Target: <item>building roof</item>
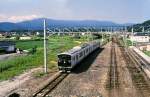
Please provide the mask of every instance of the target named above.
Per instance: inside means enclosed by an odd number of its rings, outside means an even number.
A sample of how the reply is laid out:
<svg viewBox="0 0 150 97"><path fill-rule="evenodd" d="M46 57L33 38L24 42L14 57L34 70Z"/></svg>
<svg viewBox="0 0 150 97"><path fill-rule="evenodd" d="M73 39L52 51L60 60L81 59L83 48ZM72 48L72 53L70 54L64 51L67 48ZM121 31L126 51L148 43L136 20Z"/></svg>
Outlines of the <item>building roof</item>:
<svg viewBox="0 0 150 97"><path fill-rule="evenodd" d="M150 36L150 32L138 32L134 34L136 35L134 36Z"/></svg>

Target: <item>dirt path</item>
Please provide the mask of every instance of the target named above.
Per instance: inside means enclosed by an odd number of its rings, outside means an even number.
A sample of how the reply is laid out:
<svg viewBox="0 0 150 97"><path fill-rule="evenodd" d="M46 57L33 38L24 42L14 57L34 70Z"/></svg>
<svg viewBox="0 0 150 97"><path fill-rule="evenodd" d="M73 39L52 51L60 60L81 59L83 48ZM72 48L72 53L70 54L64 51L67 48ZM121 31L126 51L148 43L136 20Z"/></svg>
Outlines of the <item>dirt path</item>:
<svg viewBox="0 0 150 97"><path fill-rule="evenodd" d="M13 53L11 54L6 54L0 55L0 60L5 60L19 56L21 56L21 54Z"/></svg>
<svg viewBox="0 0 150 97"><path fill-rule="evenodd" d="M0 83L0 97L3 97L11 92L16 90L23 84L28 80L30 80L32 78L32 74L33 72L41 70L41 68L37 68L30 70L26 72L25 73L20 75L20 76L15 77L14 79L1 82Z"/></svg>

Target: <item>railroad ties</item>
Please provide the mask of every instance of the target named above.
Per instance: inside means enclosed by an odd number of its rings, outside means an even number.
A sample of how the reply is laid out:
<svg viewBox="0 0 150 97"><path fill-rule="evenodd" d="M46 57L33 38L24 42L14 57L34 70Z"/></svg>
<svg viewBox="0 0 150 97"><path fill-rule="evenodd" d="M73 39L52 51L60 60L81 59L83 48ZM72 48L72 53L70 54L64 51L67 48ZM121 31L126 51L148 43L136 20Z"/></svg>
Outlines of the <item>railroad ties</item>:
<svg viewBox="0 0 150 97"><path fill-rule="evenodd" d="M111 50L110 55L111 56L110 61L109 73L108 78L109 78L107 83L106 87L109 92L109 97L118 97L118 95L119 91L118 93L119 85L119 76L117 63L116 50L116 44L114 40L112 40Z"/></svg>
<svg viewBox="0 0 150 97"><path fill-rule="evenodd" d="M45 86L33 95L32 97L47 97L47 96L59 83L69 75L66 73L60 73L59 75L50 82L49 83L49 84Z"/></svg>
<svg viewBox="0 0 150 97"><path fill-rule="evenodd" d="M138 58L137 55L126 48L122 47L120 47L120 49L127 65L127 67L129 71L132 78L132 80L136 89L138 92L140 96L141 97L150 97L150 87L149 80L145 74L142 68L141 69L142 63L142 62L143 61L139 60L139 56Z"/></svg>
<svg viewBox="0 0 150 97"><path fill-rule="evenodd" d="M110 89L117 88L119 87L118 79L118 75L117 64L116 56L115 47L114 43L112 43L111 54L111 59L110 70L109 74L110 78Z"/></svg>

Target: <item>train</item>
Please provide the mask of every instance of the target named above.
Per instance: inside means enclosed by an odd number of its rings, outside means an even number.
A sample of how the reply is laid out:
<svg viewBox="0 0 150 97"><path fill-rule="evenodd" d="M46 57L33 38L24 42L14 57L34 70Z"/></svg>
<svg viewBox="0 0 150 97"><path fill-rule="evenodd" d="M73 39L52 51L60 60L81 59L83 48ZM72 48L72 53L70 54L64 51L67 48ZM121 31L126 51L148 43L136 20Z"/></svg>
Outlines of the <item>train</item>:
<svg viewBox="0 0 150 97"><path fill-rule="evenodd" d="M58 68L60 72L71 72L72 69L77 65L85 58L89 55L94 51L99 48L100 48L101 43L100 42L99 40L97 40L87 43L84 44L80 46L77 46L68 51L61 53L57 55L58 59Z"/></svg>

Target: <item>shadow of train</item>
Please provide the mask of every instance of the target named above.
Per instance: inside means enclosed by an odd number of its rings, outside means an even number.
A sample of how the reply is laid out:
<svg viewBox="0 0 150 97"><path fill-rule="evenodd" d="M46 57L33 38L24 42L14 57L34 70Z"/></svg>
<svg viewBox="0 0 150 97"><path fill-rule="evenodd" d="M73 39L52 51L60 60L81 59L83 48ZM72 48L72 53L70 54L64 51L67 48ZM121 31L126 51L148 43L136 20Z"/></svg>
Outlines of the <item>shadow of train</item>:
<svg viewBox="0 0 150 97"><path fill-rule="evenodd" d="M90 67L98 55L102 52L104 48L100 48L98 49L92 53L83 60L78 64L76 65L74 69L73 68L71 73L78 73L76 74L81 73L87 71Z"/></svg>

